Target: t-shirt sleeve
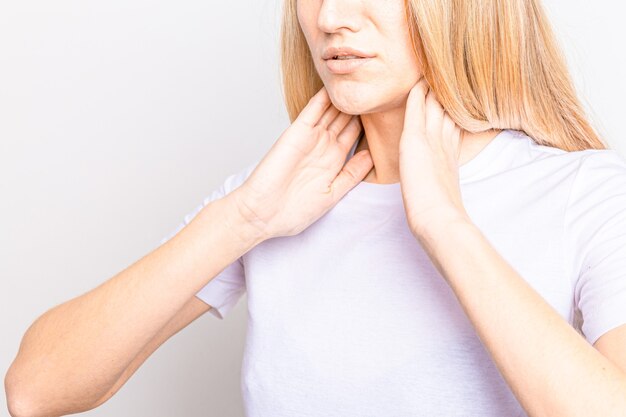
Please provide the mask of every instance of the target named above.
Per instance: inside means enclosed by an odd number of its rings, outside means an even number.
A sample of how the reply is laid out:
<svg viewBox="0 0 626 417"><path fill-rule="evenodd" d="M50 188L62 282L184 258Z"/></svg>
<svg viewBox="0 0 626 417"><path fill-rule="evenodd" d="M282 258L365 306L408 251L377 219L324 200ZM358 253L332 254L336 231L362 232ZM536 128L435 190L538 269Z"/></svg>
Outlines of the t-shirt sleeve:
<svg viewBox="0 0 626 417"><path fill-rule="evenodd" d="M223 319L237 303L246 290L243 257L240 257L229 265L195 294L195 296L212 307L209 312L219 319ZM169 234L160 240L160 245L164 244L190 223L193 218L207 205L213 201L222 198L241 185L256 164L253 164L242 171L228 176L220 186L214 190L194 209L183 217L183 221Z"/></svg>
<svg viewBox="0 0 626 417"><path fill-rule="evenodd" d="M604 333L626 323L626 160L613 149L605 150L594 150L581 158L581 163L573 183L565 215L565 247L572 266L575 280L575 307L579 310L582 320L581 331L591 345Z"/></svg>

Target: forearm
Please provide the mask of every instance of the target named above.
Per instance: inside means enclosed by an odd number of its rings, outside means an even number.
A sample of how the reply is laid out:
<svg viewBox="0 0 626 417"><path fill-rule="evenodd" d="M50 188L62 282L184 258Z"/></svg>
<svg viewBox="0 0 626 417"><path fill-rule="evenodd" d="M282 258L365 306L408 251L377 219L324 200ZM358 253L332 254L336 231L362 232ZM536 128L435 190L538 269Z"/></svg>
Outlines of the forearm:
<svg viewBox="0 0 626 417"><path fill-rule="evenodd" d="M133 359L178 310L210 280L260 241L238 216L228 196L210 203L183 229L173 238L88 293L68 301L46 312L31 325L24 336L17 356L6 377L7 395L19 402L27 403L30 410L38 404L45 405L45 409L61 412L65 409L75 412L82 407L88 407L100 398L115 382Z"/></svg>
<svg viewBox="0 0 626 417"><path fill-rule="evenodd" d="M583 339L500 255L475 225L467 220L433 226L417 238L452 289L501 373L529 416L571 417L576 416L626 416L626 376L620 369Z"/></svg>

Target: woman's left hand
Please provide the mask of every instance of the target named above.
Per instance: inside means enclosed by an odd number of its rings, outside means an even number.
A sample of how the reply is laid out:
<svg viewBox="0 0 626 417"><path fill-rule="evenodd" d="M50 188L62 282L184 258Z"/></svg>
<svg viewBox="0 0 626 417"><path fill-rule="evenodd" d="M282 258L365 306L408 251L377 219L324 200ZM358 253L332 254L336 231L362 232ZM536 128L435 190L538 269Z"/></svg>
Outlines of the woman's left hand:
<svg viewBox="0 0 626 417"><path fill-rule="evenodd" d="M423 76L410 91L407 99L404 126L399 145L399 161L400 179L404 205L409 226L416 237L421 237L428 227L434 227L453 220L468 219L462 200L460 191L458 162L463 131L447 114L437 100L433 91L429 88Z"/></svg>

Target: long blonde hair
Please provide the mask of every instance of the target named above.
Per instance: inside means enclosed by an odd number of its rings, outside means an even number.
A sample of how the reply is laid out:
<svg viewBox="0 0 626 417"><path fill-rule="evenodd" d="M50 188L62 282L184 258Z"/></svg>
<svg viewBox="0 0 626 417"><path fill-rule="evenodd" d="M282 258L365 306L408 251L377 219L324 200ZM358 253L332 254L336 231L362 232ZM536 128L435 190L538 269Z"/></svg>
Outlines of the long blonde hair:
<svg viewBox="0 0 626 417"><path fill-rule="evenodd" d="M494 129L511 129L523 131L540 145L552 146L568 151L609 148L592 127L577 96L562 52L559 47L539 0L405 0L407 20L414 51L429 85L448 114L461 128L474 133ZM297 18L296 0L285 0L280 40L283 92L289 117L292 122L312 97L323 85L312 59L309 48Z"/></svg>

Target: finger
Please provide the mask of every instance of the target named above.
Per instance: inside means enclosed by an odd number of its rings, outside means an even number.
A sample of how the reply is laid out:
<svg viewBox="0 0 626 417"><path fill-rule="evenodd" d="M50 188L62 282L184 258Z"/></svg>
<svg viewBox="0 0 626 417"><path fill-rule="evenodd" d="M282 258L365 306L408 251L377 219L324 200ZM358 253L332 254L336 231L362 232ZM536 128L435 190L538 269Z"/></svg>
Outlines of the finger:
<svg viewBox="0 0 626 417"><path fill-rule="evenodd" d="M430 90L427 95L425 103L426 121L426 131L431 135L436 136L441 134L442 128L443 113L443 109L439 102L436 99L434 91Z"/></svg>
<svg viewBox="0 0 626 417"><path fill-rule="evenodd" d="M461 150L461 146L465 136L465 130L460 127L461 126L455 125L455 134L457 138L458 136L458 144L456 152L457 160L457 162L460 158Z"/></svg>
<svg viewBox="0 0 626 417"><path fill-rule="evenodd" d="M437 98L435 92L431 89L429 89L429 90L426 97L426 105L431 107L433 109L431 110L436 110L442 113L443 113L444 110Z"/></svg>
<svg viewBox="0 0 626 417"><path fill-rule="evenodd" d="M332 123L340 112L339 111L335 106L331 104L332 105L328 106L324 113L319 120L316 125L317 126L323 126L324 128L328 127L328 125Z"/></svg>
<svg viewBox="0 0 626 417"><path fill-rule="evenodd" d="M339 133L337 137L337 141L341 146L344 150L346 154L352 147L358 138L361 132L363 127L361 122L359 116L353 116L343 130Z"/></svg>
<svg viewBox="0 0 626 417"><path fill-rule="evenodd" d="M311 128L315 126L324 113L327 108L331 103L331 102L325 87L324 85L315 95L313 95L307 104L299 114L294 122L301 123Z"/></svg>
<svg viewBox="0 0 626 417"><path fill-rule="evenodd" d="M334 204L344 197L346 193L360 182L369 172L373 166L373 162L370 154L368 150L363 150L352 156L346 163L330 185L329 190L332 194Z"/></svg>
<svg viewBox="0 0 626 417"><path fill-rule="evenodd" d="M449 136L453 134L457 126L453 119L444 111L443 115L442 130L442 134L445 136Z"/></svg>
<svg viewBox="0 0 626 417"><path fill-rule="evenodd" d="M461 131L460 127L455 123L453 119L448 116L444 110L444 116L442 126L442 134L443 142L447 142L447 145L451 151L456 157L457 162L460 155L461 135L460 136Z"/></svg>
<svg viewBox="0 0 626 417"><path fill-rule="evenodd" d="M421 80L413 86L409 92L406 105L403 129L403 134L407 134L412 135L420 133L425 128L425 97L427 93L427 84Z"/></svg>
<svg viewBox="0 0 626 417"><path fill-rule="evenodd" d="M353 116L347 113L341 112L332 122L328 127L328 129L336 138L339 134L351 120Z"/></svg>

